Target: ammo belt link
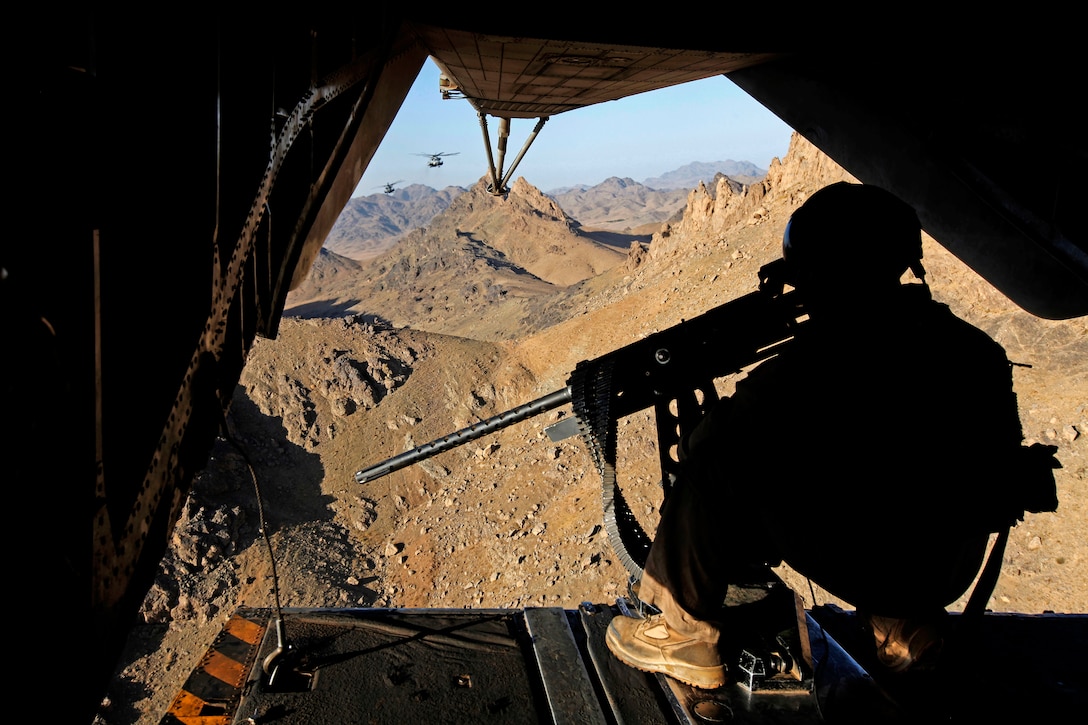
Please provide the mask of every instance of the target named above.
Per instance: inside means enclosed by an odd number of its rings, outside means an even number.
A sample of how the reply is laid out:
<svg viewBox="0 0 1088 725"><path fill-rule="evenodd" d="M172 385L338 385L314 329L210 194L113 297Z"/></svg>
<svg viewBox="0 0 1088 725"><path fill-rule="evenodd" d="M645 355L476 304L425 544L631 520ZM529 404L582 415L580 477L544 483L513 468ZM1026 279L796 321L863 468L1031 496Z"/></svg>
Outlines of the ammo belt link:
<svg viewBox="0 0 1088 725"><path fill-rule="evenodd" d="M610 415L611 383L613 361L607 359L596 365L578 365L572 374L569 383L572 393L572 408L579 422L579 429L601 477L602 491L603 522L613 548L634 581L640 578L652 543L632 513L617 483L616 476L617 421Z"/></svg>

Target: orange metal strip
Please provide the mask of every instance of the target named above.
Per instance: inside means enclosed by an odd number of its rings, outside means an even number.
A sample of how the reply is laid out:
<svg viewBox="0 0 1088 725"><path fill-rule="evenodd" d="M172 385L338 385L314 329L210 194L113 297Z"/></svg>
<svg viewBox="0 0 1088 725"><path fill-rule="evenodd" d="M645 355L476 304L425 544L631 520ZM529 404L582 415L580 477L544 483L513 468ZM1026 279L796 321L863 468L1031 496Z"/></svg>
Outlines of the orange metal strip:
<svg viewBox="0 0 1088 725"><path fill-rule="evenodd" d="M195 671L231 686L236 693L240 693L267 627L265 623L267 614L257 610L242 609L236 612L225 625L217 640L209 648ZM161 724L174 723L181 725L229 725L234 713L223 714L224 705L229 709L237 704L236 699L233 705L223 702L209 702L188 690L195 682L192 675L183 689L178 692ZM245 643L250 646L249 656L241 662L216 650L226 635ZM216 711L215 715L201 714Z"/></svg>
<svg viewBox="0 0 1088 725"><path fill-rule="evenodd" d="M204 700L182 689L175 698L170 707L169 712L176 717L180 719L195 716L199 716L205 704Z"/></svg>
<svg viewBox="0 0 1088 725"><path fill-rule="evenodd" d="M204 660L201 669L209 675L239 688L244 682L247 671L247 664L228 657L219 652L209 651Z"/></svg>
<svg viewBox="0 0 1088 725"><path fill-rule="evenodd" d="M232 715L220 714L212 716L201 714L207 704L202 699L182 690L175 699L171 706L167 716L163 718L162 723L176 723L180 725L231 725Z"/></svg>
<svg viewBox="0 0 1088 725"><path fill-rule="evenodd" d="M224 631L230 634L240 640L252 645L259 644L264 634L265 626L244 618L237 613L225 624Z"/></svg>

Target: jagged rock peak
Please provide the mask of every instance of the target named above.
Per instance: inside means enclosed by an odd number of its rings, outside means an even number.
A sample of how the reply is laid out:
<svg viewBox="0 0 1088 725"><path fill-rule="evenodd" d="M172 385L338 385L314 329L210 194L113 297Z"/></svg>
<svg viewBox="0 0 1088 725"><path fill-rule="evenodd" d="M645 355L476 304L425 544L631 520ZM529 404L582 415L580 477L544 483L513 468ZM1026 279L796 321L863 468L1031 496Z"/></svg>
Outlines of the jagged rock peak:
<svg viewBox="0 0 1088 725"><path fill-rule="evenodd" d="M786 156L780 161L776 157L772 161L765 180L766 188L773 189L778 199L799 207L812 192L829 184L839 181L848 181L856 184L858 180L797 132L793 132Z"/></svg>
<svg viewBox="0 0 1088 725"><path fill-rule="evenodd" d="M566 214L556 202L522 177L518 177L505 194L493 194L488 190L491 183L490 179L486 174L464 193L455 199L450 205L449 210L442 216L451 217L460 217L506 210L512 212L528 213L538 218L557 221L569 226L571 222ZM434 219L432 225L440 220Z"/></svg>
<svg viewBox="0 0 1088 725"><path fill-rule="evenodd" d="M815 190L840 180L858 181L803 137L794 132L784 160L773 158L764 180L746 185L724 175L718 175L712 192L703 181L691 191L682 218L666 230L654 234L650 246L650 257L656 259L686 252L694 240L717 239L719 243L727 243L723 235L734 228L765 223L771 216L767 210L772 206L781 206L789 210L795 209Z"/></svg>
<svg viewBox="0 0 1088 725"><path fill-rule="evenodd" d="M528 182L522 177L518 177L510 190L509 197L515 204L519 202L529 209L543 216L568 223L571 221L556 201Z"/></svg>

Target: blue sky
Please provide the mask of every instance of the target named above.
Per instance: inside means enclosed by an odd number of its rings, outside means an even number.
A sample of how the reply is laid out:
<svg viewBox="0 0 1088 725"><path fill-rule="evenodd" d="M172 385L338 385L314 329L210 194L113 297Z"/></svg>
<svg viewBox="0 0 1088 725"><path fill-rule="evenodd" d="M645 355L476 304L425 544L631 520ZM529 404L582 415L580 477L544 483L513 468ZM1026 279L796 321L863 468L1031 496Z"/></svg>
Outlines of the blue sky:
<svg viewBox="0 0 1088 725"><path fill-rule="evenodd" d="M705 162L724 160L747 161L766 169L772 158L785 156L792 129L723 76L717 76L556 115L549 118L517 167L511 181L520 176L544 192L581 183L594 185L612 176L643 181L696 161ZM443 100L439 92L437 67L428 59L356 189L354 196L382 193L384 183L397 182L397 188L416 183L439 189L452 185L469 187L487 173L487 154L479 118L466 99ZM537 122L533 119L512 119L503 171L508 171ZM490 145L497 164L498 119L487 116ZM434 153L457 154L444 157L444 166L428 168L428 156Z"/></svg>

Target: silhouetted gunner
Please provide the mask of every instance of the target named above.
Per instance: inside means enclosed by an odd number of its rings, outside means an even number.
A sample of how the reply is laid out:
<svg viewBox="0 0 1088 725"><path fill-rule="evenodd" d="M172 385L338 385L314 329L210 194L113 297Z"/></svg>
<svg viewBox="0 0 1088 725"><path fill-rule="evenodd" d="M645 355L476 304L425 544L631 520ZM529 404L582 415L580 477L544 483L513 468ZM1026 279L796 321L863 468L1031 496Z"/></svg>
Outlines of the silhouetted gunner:
<svg viewBox="0 0 1088 725"><path fill-rule="evenodd" d="M783 255L794 285L811 317L787 350L758 366L700 422L682 446L680 475L664 500L660 523L638 588L639 598L661 611L645 618L616 616L605 638L611 651L624 663L704 688L723 686L727 676L721 653L730 636L730 608L722 608L732 584L753 581L782 561L855 608L872 627L880 663L899 672L938 655L947 607L967 591L982 564L991 533L1005 531L1028 510L1054 510L1053 446L1024 447L1010 365L1002 346L931 299L924 278L919 220L911 207L880 187L842 183L821 189L793 214L784 234ZM900 280L908 268L919 281L905 284Z"/></svg>

